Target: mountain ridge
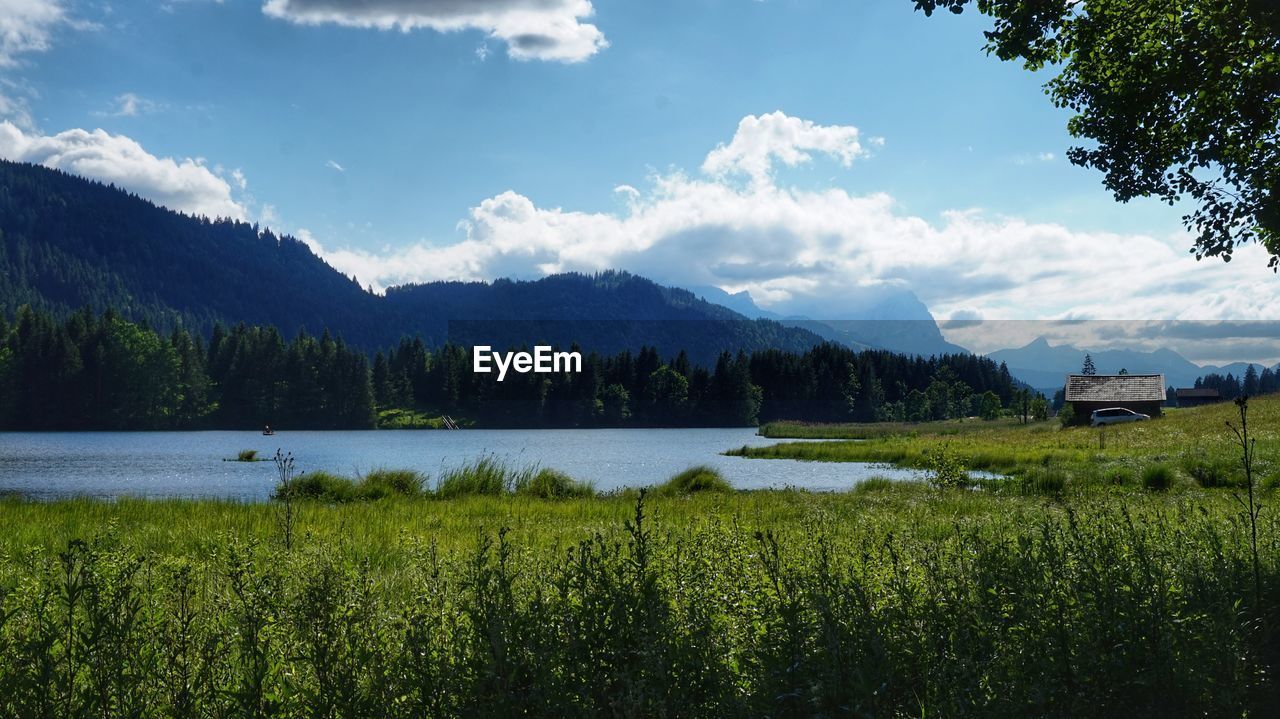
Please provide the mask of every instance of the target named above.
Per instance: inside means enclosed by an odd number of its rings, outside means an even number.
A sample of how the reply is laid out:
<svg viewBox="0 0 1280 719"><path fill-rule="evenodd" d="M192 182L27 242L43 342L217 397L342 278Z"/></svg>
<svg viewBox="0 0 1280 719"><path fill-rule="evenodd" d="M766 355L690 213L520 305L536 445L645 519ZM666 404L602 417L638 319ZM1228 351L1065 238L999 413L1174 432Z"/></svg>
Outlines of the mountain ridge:
<svg viewBox="0 0 1280 719"><path fill-rule="evenodd" d="M691 290L712 301L735 310L748 317L773 319L785 325L809 330L828 340L857 349L887 349L892 351L925 356L966 353L970 351L945 339L931 313L913 292L906 288L890 286L866 287L848 294L844 308L830 317L801 314L784 315L760 308L746 290L731 294L715 286L694 286Z"/></svg>
<svg viewBox="0 0 1280 719"><path fill-rule="evenodd" d="M1099 374L1114 374L1124 369L1133 374L1164 374L1166 385L1177 387L1191 387L1196 379L1212 373L1242 375L1250 364L1262 369L1268 365L1262 363L1238 362L1222 365L1199 365L1168 348L1161 348L1147 352L1136 350L1091 350L1067 344L1052 345L1043 335L1021 347L998 350L985 354L992 360L1005 363L1014 376L1038 389L1061 387L1065 375L1080 372L1086 354L1091 355Z"/></svg>
<svg viewBox="0 0 1280 719"><path fill-rule="evenodd" d="M758 307L748 292L729 293L715 286L673 287L622 271L557 274L533 280L447 281L401 285L378 296L328 264L302 241L252 223L183 215L116 187L43 166L0 160L0 313L10 316L23 304L63 315L87 306L99 311L109 308L162 329L181 326L207 335L214 324L272 325L288 336L327 329L366 350L384 349L415 335L436 345L446 340L469 341L487 335L494 344L526 344L538 340L608 353L650 345L672 354L684 349L700 364L712 363L718 353L770 348L800 351L826 341L857 349L880 349L925 356L970 352L946 340L926 306L909 289L895 286L855 287L842 294L843 309L835 319L802 313L785 315ZM1041 336L1021 348L1002 349L985 355L1006 363L1016 377L1037 389L1060 386L1064 374L1078 370L1086 349L1052 345ZM1187 386L1211 372L1242 374L1248 363L1200 366L1165 348L1150 353L1113 349L1092 353L1101 371L1162 371L1172 385Z"/></svg>
<svg viewBox="0 0 1280 719"><path fill-rule="evenodd" d="M429 283L392 288L383 295L375 295L319 258L303 241L246 222L190 216L171 211L116 187L37 165L0 161L0 312L10 316L23 303L61 316L82 308L109 309L160 328L186 327L208 336L215 324L271 325L288 338L303 330L327 330L366 350L386 349L405 337L419 336L437 345L449 339L449 320L528 322L535 320L633 324L608 329L608 337L573 337L546 324L508 326L491 340L497 344L527 344L553 335L555 342L606 352L651 345L671 354L686 349L699 363L711 363L719 353L772 348L804 350L824 341L817 334L764 319L751 319L682 291L624 272L554 275L535 280ZM713 331L671 320L714 322Z"/></svg>

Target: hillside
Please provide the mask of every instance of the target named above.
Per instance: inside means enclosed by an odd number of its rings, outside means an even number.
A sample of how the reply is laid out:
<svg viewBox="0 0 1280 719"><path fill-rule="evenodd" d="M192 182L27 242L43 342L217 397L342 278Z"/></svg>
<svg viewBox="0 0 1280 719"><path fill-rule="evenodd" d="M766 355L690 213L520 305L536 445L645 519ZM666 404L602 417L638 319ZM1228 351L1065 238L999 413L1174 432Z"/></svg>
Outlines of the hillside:
<svg viewBox="0 0 1280 719"><path fill-rule="evenodd" d="M35 165L0 161L0 313L10 316L24 304L62 316L85 306L101 311L111 307L125 317L162 329L183 326L208 336L215 323L276 326L286 338L304 329L317 333L326 328L355 346L371 350L391 346L404 337L421 337L428 343L486 341L496 345L549 342L608 352L651 345L669 354L685 348L695 362L711 363L721 350L781 349L802 351L822 341L816 334L765 320L752 320L679 289L662 287L641 277L613 272L593 276L559 275L532 281L443 282L392 288L383 297L367 291L320 259L302 241L244 222L195 218L167 210L120 189ZM450 337L450 320L466 321Z"/></svg>
<svg viewBox="0 0 1280 719"><path fill-rule="evenodd" d="M207 334L214 322L275 325L288 337L304 326L316 331L328 325L361 345L384 340L390 329L378 311L377 299L315 256L302 242L241 222L190 217L170 211L118 189L38 166L0 161L0 307L7 316L23 303L60 314L86 306L101 310L112 307L125 316L165 328L181 323Z"/></svg>
<svg viewBox="0 0 1280 719"><path fill-rule="evenodd" d="M457 344L502 346L539 343L566 346L576 344L607 354L646 345L656 347L665 357L685 349L694 362L710 366L722 350L777 349L800 353L824 341L819 335L770 320L749 319L736 312L704 300L683 289L660 286L644 278L622 272L607 272L595 275L562 274L531 281L498 280L491 283L441 282L390 288L385 298L392 311L404 317L420 318L418 327L429 337L446 337Z"/></svg>

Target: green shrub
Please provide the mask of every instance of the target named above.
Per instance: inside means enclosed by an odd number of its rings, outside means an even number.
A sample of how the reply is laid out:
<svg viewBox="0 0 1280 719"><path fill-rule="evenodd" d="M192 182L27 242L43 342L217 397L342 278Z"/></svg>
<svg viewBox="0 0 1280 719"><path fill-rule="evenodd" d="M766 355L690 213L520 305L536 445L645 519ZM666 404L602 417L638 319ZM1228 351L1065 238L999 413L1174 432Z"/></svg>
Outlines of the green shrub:
<svg viewBox="0 0 1280 719"><path fill-rule="evenodd" d="M1157 463L1146 466L1142 472L1142 484L1146 489L1154 491L1162 491L1167 490L1172 487L1175 476L1175 472L1170 466L1161 463Z"/></svg>
<svg viewBox="0 0 1280 719"><path fill-rule="evenodd" d="M258 450L248 449L240 451L237 456L237 461L246 462L252 462L257 461Z"/></svg>
<svg viewBox="0 0 1280 719"><path fill-rule="evenodd" d="M359 491L364 498L375 499L388 496L401 496L416 497L422 495L426 482L425 477L417 471L406 469L377 469L366 474L361 480L358 486Z"/></svg>
<svg viewBox="0 0 1280 719"><path fill-rule="evenodd" d="M447 470L441 476L435 491L436 497L447 498L463 496L484 495L497 496L510 491L514 484L509 468L502 462L493 457L485 457L471 463Z"/></svg>
<svg viewBox="0 0 1280 719"><path fill-rule="evenodd" d="M278 486L272 498L278 500L320 500L339 503L352 501L360 497L356 484L348 479L323 470L318 470L299 475L290 481L288 491L282 486Z"/></svg>
<svg viewBox="0 0 1280 719"><path fill-rule="evenodd" d="M1063 405L1059 411L1057 416L1060 422L1062 427L1066 427L1070 426L1076 422L1075 412L1072 404L1068 402Z"/></svg>
<svg viewBox="0 0 1280 719"><path fill-rule="evenodd" d="M677 474L655 489L658 494L667 496L676 495L682 495L705 492L727 493L733 491L732 487L715 468L705 465L700 465L692 467Z"/></svg>
<svg viewBox="0 0 1280 719"><path fill-rule="evenodd" d="M945 443L935 449L927 451L927 464L929 471L927 482L936 489L961 488L970 485L970 479L963 464L957 455L950 450L949 443Z"/></svg>

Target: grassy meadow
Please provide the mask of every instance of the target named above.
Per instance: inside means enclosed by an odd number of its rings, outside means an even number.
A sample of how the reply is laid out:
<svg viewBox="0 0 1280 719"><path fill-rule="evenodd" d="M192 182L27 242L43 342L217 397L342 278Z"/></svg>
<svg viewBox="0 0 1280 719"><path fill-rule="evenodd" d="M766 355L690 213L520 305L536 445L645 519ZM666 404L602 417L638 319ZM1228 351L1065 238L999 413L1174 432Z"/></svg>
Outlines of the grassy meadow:
<svg viewBox="0 0 1280 719"><path fill-rule="evenodd" d="M1190 446L1225 462L1230 453L1221 434L1196 425L1226 419L1220 407L1108 431L1105 449L1096 449L1096 431L967 423L953 432L924 426L859 442L804 444L830 453L899 446L908 454L944 443L965 462L998 449L1022 459L999 466L1024 476L1053 469L1066 482L1025 481L1017 493L872 479L847 492L733 491L711 468L695 467L650 490L601 494L552 469L517 469L486 458L432 480L409 471L380 470L355 479L319 472L292 478L267 504L196 501L0 500L0 717L989 717L1276 716L1280 705L1275 669L1280 661L1280 524L1271 490L1262 491L1256 538L1234 490L1199 486L1180 464ZM1259 437L1258 465L1271 467L1277 404L1260 400L1250 417ZM1091 463L1135 467L1133 483L1106 485L1075 474ZM1164 467L1166 491L1142 489L1152 466Z"/></svg>
<svg viewBox="0 0 1280 719"><path fill-rule="evenodd" d="M1142 488L1143 474L1158 466L1172 472L1175 486L1238 487L1244 482L1239 449L1226 423L1239 424L1238 408L1231 402L1191 409L1173 409L1157 420L1097 428L1061 426L1054 420L1021 424L1009 418L990 422L974 419L917 424L819 425L779 422L763 426L760 433L767 437L830 441L783 442L773 446L733 449L729 454L759 458L783 458L820 461L870 461L923 469L932 468L940 451L945 451L967 470L985 470L1034 481L1051 474L1060 475L1076 488ZM1256 467L1261 484L1270 487L1280 482L1280 396L1264 396L1249 401L1249 431L1257 440Z"/></svg>

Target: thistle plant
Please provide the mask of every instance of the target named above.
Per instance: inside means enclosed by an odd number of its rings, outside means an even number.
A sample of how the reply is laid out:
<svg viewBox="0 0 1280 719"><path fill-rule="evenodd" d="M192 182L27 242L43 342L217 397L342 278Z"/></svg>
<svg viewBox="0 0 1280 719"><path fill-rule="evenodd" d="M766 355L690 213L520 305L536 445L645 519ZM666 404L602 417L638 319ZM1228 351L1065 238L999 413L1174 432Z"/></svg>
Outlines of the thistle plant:
<svg viewBox="0 0 1280 719"><path fill-rule="evenodd" d="M1241 461L1245 476L1247 495L1242 498L1239 492L1232 494L1245 513L1249 524L1255 601L1260 608L1262 595L1261 584L1261 571L1258 546L1258 519L1262 509L1262 504L1256 497L1253 467L1256 439L1249 435L1247 420L1248 416L1248 395L1242 395L1235 400L1240 415L1240 424L1238 428L1230 422L1225 423L1235 436L1237 445L1241 448Z"/></svg>
<svg viewBox="0 0 1280 719"><path fill-rule="evenodd" d="M292 551L294 530L299 509L295 503L294 481L296 480L294 459L291 453L284 453L279 448L275 454L274 460L278 475L278 483L276 495L280 502L277 516L277 520L286 550Z"/></svg>

